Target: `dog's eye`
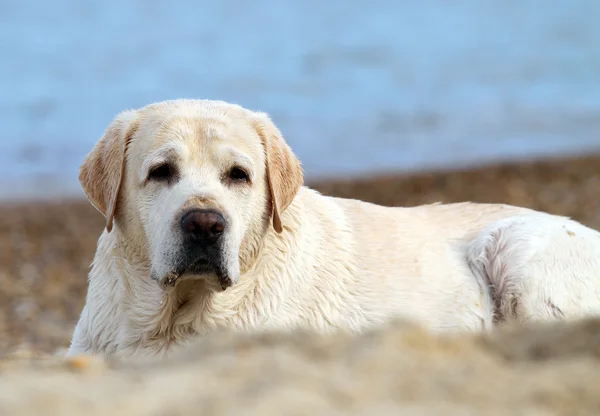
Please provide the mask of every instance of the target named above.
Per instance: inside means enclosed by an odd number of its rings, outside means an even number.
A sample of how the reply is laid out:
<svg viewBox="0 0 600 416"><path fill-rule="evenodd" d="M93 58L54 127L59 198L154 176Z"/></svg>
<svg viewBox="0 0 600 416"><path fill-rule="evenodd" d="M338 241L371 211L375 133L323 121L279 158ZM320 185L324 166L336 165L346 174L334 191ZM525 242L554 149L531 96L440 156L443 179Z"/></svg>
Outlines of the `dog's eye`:
<svg viewBox="0 0 600 416"><path fill-rule="evenodd" d="M149 179L158 181L161 180L167 180L173 176L173 168L168 164L162 164L151 169L148 176Z"/></svg>
<svg viewBox="0 0 600 416"><path fill-rule="evenodd" d="M229 174L229 178L234 181L239 182L245 182L249 181L249 177L247 173L242 169L238 167L235 167L230 170Z"/></svg>

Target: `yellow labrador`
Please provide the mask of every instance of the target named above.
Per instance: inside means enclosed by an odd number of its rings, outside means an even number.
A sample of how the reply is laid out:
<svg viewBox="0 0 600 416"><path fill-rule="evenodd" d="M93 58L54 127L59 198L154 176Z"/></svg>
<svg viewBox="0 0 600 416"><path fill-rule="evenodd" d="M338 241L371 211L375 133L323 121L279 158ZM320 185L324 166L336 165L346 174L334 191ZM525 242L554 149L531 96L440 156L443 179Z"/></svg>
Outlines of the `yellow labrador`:
<svg viewBox="0 0 600 416"><path fill-rule="evenodd" d="M576 318L600 313L600 233L568 219L513 206L464 203L403 208L388 208L354 200L327 197L303 186L301 165L267 115L220 101L177 100L153 104L138 110L120 113L81 167L80 180L88 199L106 218L106 229L100 237L90 276L86 304L74 332L69 353L132 354L163 354L176 345L221 327L232 330L290 330L301 327L323 332L335 330L359 331L400 315L436 331L458 330L471 331L486 330L502 320L526 321Z"/></svg>

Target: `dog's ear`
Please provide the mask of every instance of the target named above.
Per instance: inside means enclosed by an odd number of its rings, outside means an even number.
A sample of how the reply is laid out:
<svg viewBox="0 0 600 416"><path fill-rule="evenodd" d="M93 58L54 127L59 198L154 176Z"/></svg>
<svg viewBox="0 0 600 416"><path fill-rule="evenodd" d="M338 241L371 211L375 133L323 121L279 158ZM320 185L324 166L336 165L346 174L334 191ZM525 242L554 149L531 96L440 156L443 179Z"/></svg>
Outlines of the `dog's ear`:
<svg viewBox="0 0 600 416"><path fill-rule="evenodd" d="M86 196L92 205L106 217L106 228L109 233L112 229L121 185L124 176L126 151L129 142L137 126L137 111L126 111L119 114L108 127L103 136L87 156L80 169L79 180Z"/></svg>
<svg viewBox="0 0 600 416"><path fill-rule="evenodd" d="M281 233L283 229L281 220L281 216L291 203L301 187L303 183L303 173L300 162L294 154L283 138L282 134L266 114L262 113L256 113L255 127L263 143L266 157L266 172L272 205L272 214L273 226L276 232Z"/></svg>

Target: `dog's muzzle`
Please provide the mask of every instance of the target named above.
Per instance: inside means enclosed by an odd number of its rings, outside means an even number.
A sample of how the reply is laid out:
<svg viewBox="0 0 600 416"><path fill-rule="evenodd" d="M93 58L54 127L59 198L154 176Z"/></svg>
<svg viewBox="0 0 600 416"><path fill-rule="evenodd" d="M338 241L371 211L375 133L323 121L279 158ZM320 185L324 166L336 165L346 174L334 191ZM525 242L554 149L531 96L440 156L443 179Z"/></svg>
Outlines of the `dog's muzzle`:
<svg viewBox="0 0 600 416"><path fill-rule="evenodd" d="M217 275L222 291L232 284L223 261L223 238L228 226L227 221L221 213L215 210L205 209L194 209L185 212L181 217L180 224L182 243L180 256L176 269L166 277L164 282L165 286L174 286L182 275L199 276L213 274Z"/></svg>

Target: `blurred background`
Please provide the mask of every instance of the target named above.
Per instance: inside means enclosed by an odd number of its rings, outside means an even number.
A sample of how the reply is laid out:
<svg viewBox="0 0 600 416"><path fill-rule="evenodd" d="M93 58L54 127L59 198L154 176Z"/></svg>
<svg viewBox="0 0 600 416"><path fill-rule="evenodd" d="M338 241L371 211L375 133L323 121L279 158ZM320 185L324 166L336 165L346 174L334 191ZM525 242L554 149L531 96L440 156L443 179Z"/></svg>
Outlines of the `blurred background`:
<svg viewBox="0 0 600 416"><path fill-rule="evenodd" d="M226 100L269 113L303 163L309 184L328 194L359 198L387 205L401 205L468 200L517 204L570 216L600 228L600 94L600 2L593 0L550 2L540 0L470 1L465 0L416 2L381 0L196 1L106 0L99 2L67 0L41 1L0 1L0 202L0 351L23 344L44 350L65 347L85 296L87 272L103 220L84 200L77 180L78 166L115 115L122 110L173 98L206 98Z"/></svg>

